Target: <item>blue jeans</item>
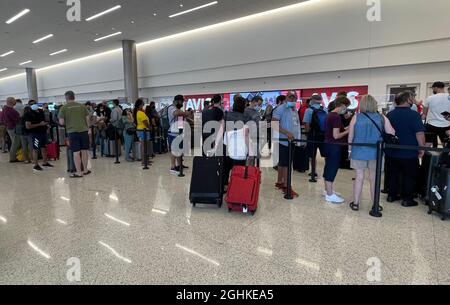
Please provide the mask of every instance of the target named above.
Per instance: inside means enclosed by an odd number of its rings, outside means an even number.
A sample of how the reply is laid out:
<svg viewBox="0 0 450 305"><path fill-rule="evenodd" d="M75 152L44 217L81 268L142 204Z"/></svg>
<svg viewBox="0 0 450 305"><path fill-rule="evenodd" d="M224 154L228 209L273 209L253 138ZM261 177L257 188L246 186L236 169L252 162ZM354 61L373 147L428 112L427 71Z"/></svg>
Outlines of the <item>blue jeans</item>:
<svg viewBox="0 0 450 305"><path fill-rule="evenodd" d="M130 154L132 146L132 145L134 142L134 135L130 135L126 132L124 132L123 137L124 135L125 149L125 157L127 161L130 161Z"/></svg>

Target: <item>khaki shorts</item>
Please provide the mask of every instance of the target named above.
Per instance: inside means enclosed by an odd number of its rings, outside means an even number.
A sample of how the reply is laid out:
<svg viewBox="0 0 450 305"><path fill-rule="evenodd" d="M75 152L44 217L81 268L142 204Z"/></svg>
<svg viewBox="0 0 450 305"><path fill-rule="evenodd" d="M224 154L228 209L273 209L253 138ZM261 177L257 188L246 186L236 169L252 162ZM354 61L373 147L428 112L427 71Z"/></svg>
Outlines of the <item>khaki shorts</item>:
<svg viewBox="0 0 450 305"><path fill-rule="evenodd" d="M372 171L375 171L376 169L376 160L365 161L363 160L353 160L352 158L351 163L351 168L357 170L363 170L368 169Z"/></svg>

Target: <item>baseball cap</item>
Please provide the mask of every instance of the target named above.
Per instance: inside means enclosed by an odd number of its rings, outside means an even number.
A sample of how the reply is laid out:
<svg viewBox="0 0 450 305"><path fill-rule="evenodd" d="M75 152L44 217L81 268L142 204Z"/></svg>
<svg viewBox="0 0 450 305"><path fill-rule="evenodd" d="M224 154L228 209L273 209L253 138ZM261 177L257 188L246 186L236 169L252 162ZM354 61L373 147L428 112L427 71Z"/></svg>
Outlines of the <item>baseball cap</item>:
<svg viewBox="0 0 450 305"><path fill-rule="evenodd" d="M440 81L436 82L435 81L431 87L432 88L438 88L442 89L445 88L445 83L444 83Z"/></svg>
<svg viewBox="0 0 450 305"><path fill-rule="evenodd" d="M321 95L317 94L315 94L311 96L311 101L322 101L322 99Z"/></svg>

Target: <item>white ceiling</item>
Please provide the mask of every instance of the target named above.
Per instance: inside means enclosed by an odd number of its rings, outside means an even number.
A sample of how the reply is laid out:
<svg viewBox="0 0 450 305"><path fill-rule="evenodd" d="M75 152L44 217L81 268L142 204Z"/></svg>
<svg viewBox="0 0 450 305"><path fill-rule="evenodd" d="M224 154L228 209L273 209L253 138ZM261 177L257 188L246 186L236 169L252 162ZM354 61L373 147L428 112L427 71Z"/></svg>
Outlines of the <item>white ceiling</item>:
<svg viewBox="0 0 450 305"><path fill-rule="evenodd" d="M14 49L14 54L0 58L0 69L9 68L4 72L0 72L0 78L23 72L24 67L18 64L30 60L34 61L26 67L40 68L78 58L121 47L121 40L129 39L141 42L253 14L305 1L297 0L218 0L219 4L198 11L174 18L168 18L169 15L208 3L213 0L81 0L82 22L68 22L66 18L66 12L69 8L66 4L66 0L0 0L0 55ZM123 5L121 9L89 22L83 21L87 18L119 4ZM9 25L4 22L26 8L31 9L30 13ZM122 35L94 43L95 38L114 33L122 31ZM35 45L33 41L48 34L54 34L54 37ZM53 57L48 54L62 49L68 49L68 52Z"/></svg>

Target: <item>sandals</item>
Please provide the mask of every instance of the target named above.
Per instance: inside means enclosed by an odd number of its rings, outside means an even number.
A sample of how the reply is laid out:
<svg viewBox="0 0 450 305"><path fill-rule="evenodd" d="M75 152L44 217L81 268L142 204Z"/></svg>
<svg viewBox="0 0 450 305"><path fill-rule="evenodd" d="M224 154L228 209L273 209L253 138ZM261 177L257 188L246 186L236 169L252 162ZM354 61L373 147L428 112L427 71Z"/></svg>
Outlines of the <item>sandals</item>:
<svg viewBox="0 0 450 305"><path fill-rule="evenodd" d="M92 173L89 169L86 173L83 173L84 176L90 175Z"/></svg>
<svg viewBox="0 0 450 305"><path fill-rule="evenodd" d="M292 197L294 198L298 198L299 196L300 195L293 190L291 190ZM285 187L284 187L282 188L281 189L284 194L288 193L287 192L287 188Z"/></svg>
<svg viewBox="0 0 450 305"><path fill-rule="evenodd" d="M275 186L277 189L281 189L285 188L284 184L282 183L276 183Z"/></svg>
<svg viewBox="0 0 450 305"><path fill-rule="evenodd" d="M359 211L359 204L356 204L353 202L350 203L350 208L354 211Z"/></svg>
<svg viewBox="0 0 450 305"><path fill-rule="evenodd" d="M78 179L78 178L82 178L84 177L76 174L73 174L69 177L71 178Z"/></svg>

